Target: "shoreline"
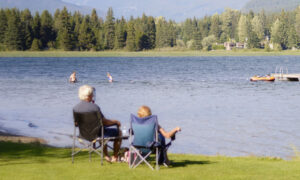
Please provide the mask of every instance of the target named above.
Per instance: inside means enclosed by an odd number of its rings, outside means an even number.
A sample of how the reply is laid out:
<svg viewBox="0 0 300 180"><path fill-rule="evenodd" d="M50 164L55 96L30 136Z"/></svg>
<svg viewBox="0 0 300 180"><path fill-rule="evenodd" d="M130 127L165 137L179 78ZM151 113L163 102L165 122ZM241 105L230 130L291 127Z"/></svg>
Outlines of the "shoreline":
<svg viewBox="0 0 300 180"><path fill-rule="evenodd" d="M0 129L0 141L7 142L24 143L38 143L46 145L48 144L47 141L41 138L36 137L32 137L20 135L12 134L14 133L4 132L4 131Z"/></svg>
<svg viewBox="0 0 300 180"><path fill-rule="evenodd" d="M55 148L71 148L69 147L57 147L49 145L47 141L41 138L35 137L26 136L14 134L15 133L6 132L2 129L0 129L0 142L9 142L16 143L29 144L36 143L44 145ZM288 157L289 158L284 158L276 156L258 156L254 155L238 156L231 156L221 155L221 156L233 158L249 157L266 158L272 159L283 160L287 161L295 159L299 159L299 152L294 146L294 154ZM193 155L208 156L210 155L198 154L188 154L176 153L174 154L181 155ZM216 156L220 156L220 154L215 154L217 155L211 155L212 157Z"/></svg>
<svg viewBox="0 0 300 180"><path fill-rule="evenodd" d="M36 143L41 144L52 147L57 148L71 148L69 147L57 147L49 145L46 140L42 139L43 138L34 137L19 135L13 133L7 132L3 129L0 129L0 142L9 142L27 144ZM294 150L294 154L288 157L289 158L284 158L277 156L258 156L254 155L238 156L231 156L221 155L221 156L234 158L245 157L250 157L265 158L276 159L287 160L298 159L299 157L299 152L296 148L292 150ZM174 153L180 155L180 154L185 155L199 155L208 156L210 155L198 154L190 154ZM220 154L215 154L217 155L211 155L212 157L216 156L220 156Z"/></svg>
<svg viewBox="0 0 300 180"><path fill-rule="evenodd" d="M213 56L300 56L300 50L295 50L273 51L267 52L263 50L236 50L228 51L224 50L204 51L175 50L155 50L135 52L121 51L70 51L49 50L45 51L0 51L0 57L190 57Z"/></svg>

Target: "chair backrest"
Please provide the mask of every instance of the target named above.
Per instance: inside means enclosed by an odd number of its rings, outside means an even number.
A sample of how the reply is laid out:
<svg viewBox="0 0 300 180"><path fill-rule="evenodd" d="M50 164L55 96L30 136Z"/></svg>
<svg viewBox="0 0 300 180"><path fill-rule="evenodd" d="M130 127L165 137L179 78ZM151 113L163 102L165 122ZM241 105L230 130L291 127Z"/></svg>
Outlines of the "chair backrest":
<svg viewBox="0 0 300 180"><path fill-rule="evenodd" d="M102 121L101 116L99 112L91 112L81 113L75 112L73 111L74 122L76 126L78 126L80 134L81 137L89 141L92 141L98 137L99 137L99 133L102 125Z"/></svg>
<svg viewBox="0 0 300 180"><path fill-rule="evenodd" d="M136 117L136 116L132 114L131 117L131 127L133 131L134 136L132 144L135 146L143 146L147 147L150 144L156 140L156 134L158 127L157 115L153 115L143 118Z"/></svg>

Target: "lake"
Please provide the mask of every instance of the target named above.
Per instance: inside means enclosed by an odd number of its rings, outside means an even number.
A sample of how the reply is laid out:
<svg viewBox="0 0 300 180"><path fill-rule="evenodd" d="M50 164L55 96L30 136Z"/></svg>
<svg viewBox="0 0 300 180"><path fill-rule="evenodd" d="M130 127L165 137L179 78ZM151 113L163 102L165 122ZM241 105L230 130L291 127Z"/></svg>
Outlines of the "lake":
<svg viewBox="0 0 300 180"><path fill-rule="evenodd" d="M284 158L289 158L294 155L293 146L300 150L300 86L299 82L276 81L272 82L250 82L249 78L254 75L264 75L274 72L277 67L282 66L287 67L290 73L300 73L300 56L295 56L257 56L253 57L129 57L73 58L0 58L0 129L19 134L44 138L52 145L59 146L71 146L73 140L69 137L73 132L73 124L72 109L79 101L77 93L80 86L86 84L96 87L97 96L96 103L100 106L103 113L107 118L120 120L123 126L129 127L129 118L131 113L135 114L141 105L147 105L152 109L152 113L158 115L159 124L166 130L170 130L178 125L183 129L177 136L175 141L169 151L175 153L183 153L211 155L246 156L250 155L265 156L276 156ZM74 84L68 83L68 79L72 71L76 71L79 82ZM111 83L107 82L106 72L110 72L116 82Z"/></svg>

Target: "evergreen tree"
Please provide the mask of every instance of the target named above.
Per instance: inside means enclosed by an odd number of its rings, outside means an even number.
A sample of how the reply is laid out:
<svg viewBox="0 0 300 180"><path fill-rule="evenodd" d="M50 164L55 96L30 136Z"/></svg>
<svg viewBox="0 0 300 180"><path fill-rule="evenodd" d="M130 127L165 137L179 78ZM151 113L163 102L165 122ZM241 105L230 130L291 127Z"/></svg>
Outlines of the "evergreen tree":
<svg viewBox="0 0 300 180"><path fill-rule="evenodd" d="M290 14L286 13L283 9L280 15L280 21L282 22L283 26L283 43L282 45L283 49L286 49L288 45L288 38L289 30L290 22L289 15Z"/></svg>
<svg viewBox="0 0 300 180"><path fill-rule="evenodd" d="M10 50L23 50L22 34L20 16L20 12L16 9L14 8L8 11L8 19L7 26L5 34L4 43L7 49Z"/></svg>
<svg viewBox="0 0 300 180"><path fill-rule="evenodd" d="M192 20L188 18L189 19L186 19L183 25L183 31L182 38L185 43L190 40L191 40L193 35L195 25L194 27L193 24Z"/></svg>
<svg viewBox="0 0 300 180"><path fill-rule="evenodd" d="M194 38L193 36L194 42L194 46L195 50L199 50L202 49L202 35L200 31L201 30L196 30L198 31L194 32Z"/></svg>
<svg viewBox="0 0 300 180"><path fill-rule="evenodd" d="M126 39L127 35L126 28L126 22L124 18L122 16L121 20L116 23L115 41L114 45L115 43L115 49L121 49L125 47L126 45Z"/></svg>
<svg viewBox="0 0 300 180"><path fill-rule="evenodd" d="M255 32L250 29L249 32L249 38L247 42L247 48L260 48L260 40Z"/></svg>
<svg viewBox="0 0 300 180"><path fill-rule="evenodd" d="M246 16L245 15L241 15L238 25L238 32L239 42L246 43L249 37L249 24Z"/></svg>
<svg viewBox="0 0 300 180"><path fill-rule="evenodd" d="M70 21L70 15L67 10L65 6L64 9L60 12L59 17L59 26L57 40L59 43L60 48L68 51L69 50L73 50L74 46L74 31L72 31L72 29Z"/></svg>
<svg viewBox="0 0 300 180"><path fill-rule="evenodd" d="M154 18L150 17L149 19L144 13L141 19L139 18L135 21L136 39L137 50L147 49L151 49L155 47L155 25Z"/></svg>
<svg viewBox="0 0 300 180"><path fill-rule="evenodd" d="M127 32L126 47L129 51L135 51L136 49L135 36L135 32L133 18L131 18L131 19L127 24Z"/></svg>
<svg viewBox="0 0 300 180"><path fill-rule="evenodd" d="M274 23L271 29L271 39L273 43L280 45L280 46L282 49L282 45L284 41L283 38L283 24L278 18Z"/></svg>
<svg viewBox="0 0 300 180"><path fill-rule="evenodd" d="M165 47L172 47L176 46L176 29L174 26L174 22L172 21L167 22L163 17L157 19L156 30L156 47L160 48ZM193 37L193 34L191 34L190 37Z"/></svg>
<svg viewBox="0 0 300 180"><path fill-rule="evenodd" d="M32 51L39 51L41 48L41 41L39 39L35 38L32 43L31 48Z"/></svg>
<svg viewBox="0 0 300 180"><path fill-rule="evenodd" d="M201 23L198 23L200 27L201 31L201 33L203 36L204 37L210 36L209 35L209 34L211 27L211 18L207 16L206 16L199 22ZM197 24L193 23L194 25L194 32L197 31L198 27L197 29Z"/></svg>
<svg viewBox="0 0 300 180"><path fill-rule="evenodd" d="M169 35L168 38L167 46L172 47L176 46L176 29L174 25L176 23L170 20L167 25L167 28L165 33L167 34L165 35Z"/></svg>
<svg viewBox="0 0 300 180"><path fill-rule="evenodd" d="M165 46L166 42L166 38L167 38L164 33L165 20L163 18L159 18L156 25L156 46L157 48L161 48Z"/></svg>
<svg viewBox="0 0 300 180"><path fill-rule="evenodd" d="M1 49L20 50L25 50L29 49L36 50L52 47L57 47L66 50L87 50L94 49L98 50L109 49L121 49L125 48L131 51L158 48L171 47L176 46L177 42L181 42L181 47L186 47L196 49L201 49L204 42L206 43L214 35L216 42L224 42L230 40L234 40L247 43L248 48L259 48L261 43L265 37L271 35L271 41L276 44L282 49L297 47L300 40L300 6L295 11L291 12L282 11L281 13L266 14L262 11L256 15L252 12L242 15L240 11L228 9L220 15L206 16L201 19L192 18L178 24L173 21L167 21L162 17L154 18L143 14L141 18L132 18L127 23L124 18L118 19L114 19L112 8L109 8L107 14L105 22L99 16L94 8L91 14L84 16L77 11L73 15L68 12L66 8L62 10L57 9L53 17L48 11L44 11L40 17L38 12L33 18L28 8L22 11L15 9L0 9L0 43ZM209 50L209 45L204 47Z"/></svg>
<svg viewBox="0 0 300 180"><path fill-rule="evenodd" d="M267 26L267 20L266 15L264 9L259 13L259 16L258 14L260 21L261 19L261 24L263 28L264 32L263 30L264 33L264 36L269 36L270 35L269 30L269 28Z"/></svg>
<svg viewBox="0 0 300 180"><path fill-rule="evenodd" d="M25 10L21 12L21 18L22 34L23 40L22 38L23 45L22 45L24 50L30 49L33 39L33 32L32 28L33 20L31 13L28 9L25 9Z"/></svg>
<svg viewBox="0 0 300 180"><path fill-rule="evenodd" d="M41 48L49 48L48 45L49 41L50 43L54 43L56 36L56 34L53 28L54 22L52 17L50 13L46 10L45 9L42 13L41 18ZM53 45L54 44L50 45L53 46Z"/></svg>
<svg viewBox="0 0 300 180"><path fill-rule="evenodd" d="M40 39L41 27L41 20L40 16L38 12L36 12L35 16L34 16L32 25L33 33L34 38L39 39Z"/></svg>
<svg viewBox="0 0 300 180"><path fill-rule="evenodd" d="M99 29L96 33L96 50L104 50L105 46L104 44L105 40L105 34L103 29Z"/></svg>
<svg viewBox="0 0 300 180"><path fill-rule="evenodd" d="M224 34L223 35L225 39L225 36L227 40L235 38L238 38L238 24L240 17L240 12L235 10L230 9L226 9L225 12L223 12L221 16L222 18L222 30Z"/></svg>
<svg viewBox="0 0 300 180"><path fill-rule="evenodd" d="M295 29L298 37L300 37L300 6L298 6L296 10L295 25Z"/></svg>
<svg viewBox="0 0 300 180"><path fill-rule="evenodd" d="M231 39L233 37L232 33L233 35L233 29L232 31L233 27L232 25L233 23L233 10L229 9L226 9L225 12L222 13L222 30L224 34L223 35L227 40Z"/></svg>
<svg viewBox="0 0 300 180"><path fill-rule="evenodd" d="M259 40L260 41L264 39L264 30L263 23L260 17L258 16L254 16L254 17L251 22L252 27L254 32L258 38Z"/></svg>
<svg viewBox="0 0 300 180"><path fill-rule="evenodd" d="M104 24L104 22L102 18L99 18L98 20L99 24L99 28L93 29L94 33L95 31L96 43L96 50L104 50L105 46L104 42L105 43L104 39L105 40Z"/></svg>
<svg viewBox="0 0 300 180"><path fill-rule="evenodd" d="M80 27L79 36L78 35L79 46L81 50L89 50L93 48L95 46L96 42L95 36L93 31L92 30L90 23L90 19L88 15L87 15L84 20Z"/></svg>
<svg viewBox="0 0 300 180"><path fill-rule="evenodd" d="M154 49L155 48L156 34L156 27L154 18L151 15L149 18L148 16L147 22L147 26L148 32L147 30L147 35L149 39L149 43L150 49Z"/></svg>
<svg viewBox="0 0 300 180"><path fill-rule="evenodd" d="M91 20L90 21L92 29L97 29L101 26L100 25L99 19L97 14L96 9L93 9L91 15Z"/></svg>
<svg viewBox="0 0 300 180"><path fill-rule="evenodd" d="M7 18L5 13L3 9L0 9L0 44L4 42L5 34L7 27Z"/></svg>
<svg viewBox="0 0 300 180"><path fill-rule="evenodd" d="M288 42L287 47L290 48L290 49L298 46L299 39L299 35L298 37L296 30L294 26L291 26L289 30L288 37Z"/></svg>
<svg viewBox="0 0 300 180"><path fill-rule="evenodd" d="M212 48L213 43L217 42L216 41L216 37L215 39L214 35L210 35L210 36L204 38L202 41L203 48L206 50L211 50Z"/></svg>
<svg viewBox="0 0 300 180"><path fill-rule="evenodd" d="M280 31L281 29L280 35L281 33L280 43L279 43L281 47L283 50L287 48L288 44L288 31L289 21L288 16L283 9L282 11L279 18L280 24L279 22L280 26Z"/></svg>
<svg viewBox="0 0 300 180"><path fill-rule="evenodd" d="M61 27L60 13L61 13L59 9L56 9L55 13L54 14L54 27L53 27L56 32L58 32L60 27Z"/></svg>
<svg viewBox="0 0 300 180"><path fill-rule="evenodd" d="M217 40L219 40L220 37L222 32L220 26L220 21L219 16L220 15L216 14L214 15L213 15L211 23L210 35L214 35Z"/></svg>
<svg viewBox="0 0 300 180"><path fill-rule="evenodd" d="M72 19L71 22L72 22L71 25L71 29L73 29L74 35L74 42L77 42L74 47L75 49L79 50L80 48L79 41L80 29L81 25L83 22L84 17L83 16L79 11L76 11L71 18Z"/></svg>
<svg viewBox="0 0 300 180"><path fill-rule="evenodd" d="M227 38L227 34L224 32L222 32L220 36L219 42L220 41L222 43L226 42L228 39Z"/></svg>
<svg viewBox="0 0 300 180"><path fill-rule="evenodd" d="M149 40L148 36L146 36L143 32L139 31L136 31L135 36L135 40L136 50L139 51L145 49L149 49Z"/></svg>
<svg viewBox="0 0 300 180"><path fill-rule="evenodd" d="M112 8L109 8L106 16L105 25L105 44L107 49L112 49L114 48L115 34L115 19L113 15L113 11Z"/></svg>
<svg viewBox="0 0 300 180"><path fill-rule="evenodd" d="M254 17L254 13L253 10L250 10L248 14L248 18L251 19L255 18Z"/></svg>

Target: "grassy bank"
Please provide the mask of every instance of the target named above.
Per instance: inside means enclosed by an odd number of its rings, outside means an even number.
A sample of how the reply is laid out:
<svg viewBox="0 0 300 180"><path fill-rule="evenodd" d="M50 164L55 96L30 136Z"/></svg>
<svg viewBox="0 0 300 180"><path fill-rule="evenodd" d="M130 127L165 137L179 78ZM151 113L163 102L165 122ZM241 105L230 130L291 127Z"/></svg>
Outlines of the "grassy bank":
<svg viewBox="0 0 300 180"><path fill-rule="evenodd" d="M195 51L173 50L168 50L156 50L136 52L118 51L100 51L96 52L92 51L0 51L0 57L154 57L177 56L270 56L293 55L300 55L300 50L294 51L289 50L283 51L275 51L267 52L263 50L245 50L227 51L223 50L211 51Z"/></svg>
<svg viewBox="0 0 300 180"><path fill-rule="evenodd" d="M194 155L171 154L170 157L173 161L173 166L169 168L162 167L159 171L151 171L145 164L133 170L128 168L127 163L117 163L109 164L105 162L103 166L100 165L100 158L94 156L92 162L89 162L87 152L85 152L76 157L74 165L71 162L70 153L71 149L55 148L47 147L36 144L22 144L6 142L0 142L0 179L20 179L24 180L29 179L95 179L150 179L211 179L218 179L222 180L227 179L267 179L271 180L278 179L300 179L300 160L295 160L287 161L274 158L242 157L206 156Z"/></svg>

